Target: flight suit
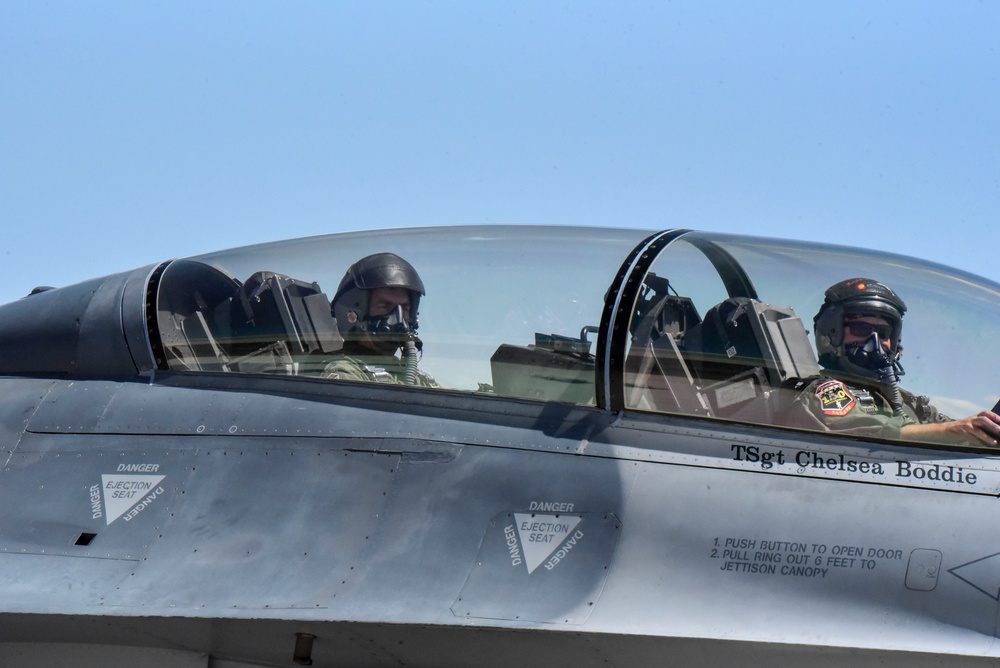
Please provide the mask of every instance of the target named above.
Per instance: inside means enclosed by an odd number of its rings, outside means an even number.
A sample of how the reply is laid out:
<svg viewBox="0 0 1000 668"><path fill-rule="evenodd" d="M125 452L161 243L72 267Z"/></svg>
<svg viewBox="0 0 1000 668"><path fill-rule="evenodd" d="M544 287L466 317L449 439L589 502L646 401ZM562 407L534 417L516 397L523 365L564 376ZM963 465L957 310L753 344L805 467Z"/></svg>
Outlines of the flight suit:
<svg viewBox="0 0 1000 668"><path fill-rule="evenodd" d="M899 439L902 427L911 424L951 421L949 417L939 412L929 401L927 397L901 391L904 415L896 416L888 397L888 388L880 387L877 383L867 384L861 383L857 377L838 377L832 374L822 377L803 381L790 408L784 412L782 422L790 426L823 431L833 431L864 437Z"/></svg>
<svg viewBox="0 0 1000 668"><path fill-rule="evenodd" d="M330 379L385 383L405 385L406 367L405 361L393 355L385 356L362 356L354 354L350 355L344 354L327 363L319 375L324 378ZM435 380L428 374L418 369L414 386L423 387L439 387Z"/></svg>

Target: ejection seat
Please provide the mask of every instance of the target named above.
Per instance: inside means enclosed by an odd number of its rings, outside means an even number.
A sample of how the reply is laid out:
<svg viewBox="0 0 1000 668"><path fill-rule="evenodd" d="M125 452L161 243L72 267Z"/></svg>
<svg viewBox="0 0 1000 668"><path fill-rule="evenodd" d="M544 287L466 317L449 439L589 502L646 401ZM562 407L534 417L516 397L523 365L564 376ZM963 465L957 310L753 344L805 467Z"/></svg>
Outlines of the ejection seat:
<svg viewBox="0 0 1000 668"><path fill-rule="evenodd" d="M680 350L712 412L716 416L770 423L780 406L782 396L779 390L792 381L819 375L819 366L803 324L790 307L779 307L746 297L732 297L712 307L699 324L685 331L680 342Z"/></svg>
<svg viewBox="0 0 1000 668"><path fill-rule="evenodd" d="M196 261L180 260L168 265L162 276L157 297L157 324L166 368L197 371L228 371L295 374L302 371L320 357L340 350L343 342L332 316L328 299L317 284L300 281L272 272L258 272L242 283L217 268Z"/></svg>
<svg viewBox="0 0 1000 668"><path fill-rule="evenodd" d="M232 300L231 317L234 350L242 355L233 361L233 369L245 372L267 372L282 371L292 374L309 371L313 367L320 367L327 356L340 350L344 344L330 310L330 300L315 282L310 283L269 271L260 271L248 278Z"/></svg>

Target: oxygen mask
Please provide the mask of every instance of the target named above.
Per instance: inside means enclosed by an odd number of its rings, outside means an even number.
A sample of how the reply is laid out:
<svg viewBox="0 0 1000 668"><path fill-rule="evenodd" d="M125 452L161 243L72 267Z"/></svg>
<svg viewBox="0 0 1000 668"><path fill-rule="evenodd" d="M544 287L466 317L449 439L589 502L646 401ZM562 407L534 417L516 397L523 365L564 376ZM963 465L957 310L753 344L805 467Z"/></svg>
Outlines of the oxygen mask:
<svg viewBox="0 0 1000 668"><path fill-rule="evenodd" d="M883 346L877 331L873 331L863 342L845 346L845 355L850 362L860 368L871 371L880 382L891 384L898 382L898 377L905 373L899 362L899 353L892 355Z"/></svg>
<svg viewBox="0 0 1000 668"><path fill-rule="evenodd" d="M382 351L391 354L409 341L413 342L417 350L422 350L422 343L416 335L417 323L406 319L402 306L398 305L387 314L376 316L372 316L366 319L366 329L370 337L372 344Z"/></svg>

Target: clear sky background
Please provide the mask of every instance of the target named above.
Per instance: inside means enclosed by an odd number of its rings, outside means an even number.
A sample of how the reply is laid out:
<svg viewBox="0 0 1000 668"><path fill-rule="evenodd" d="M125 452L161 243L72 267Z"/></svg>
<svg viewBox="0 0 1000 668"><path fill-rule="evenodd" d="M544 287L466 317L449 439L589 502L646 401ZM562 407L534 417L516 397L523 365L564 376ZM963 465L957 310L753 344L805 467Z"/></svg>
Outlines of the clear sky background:
<svg viewBox="0 0 1000 668"><path fill-rule="evenodd" d="M16 299L37 285L65 285L165 259L283 238L376 227L503 222L650 228L684 227L860 245L922 257L1000 280L997 224L1000 200L1000 2L799 2L636 2L540 1L280 2L236 1L104 2L0 0L0 303Z"/></svg>

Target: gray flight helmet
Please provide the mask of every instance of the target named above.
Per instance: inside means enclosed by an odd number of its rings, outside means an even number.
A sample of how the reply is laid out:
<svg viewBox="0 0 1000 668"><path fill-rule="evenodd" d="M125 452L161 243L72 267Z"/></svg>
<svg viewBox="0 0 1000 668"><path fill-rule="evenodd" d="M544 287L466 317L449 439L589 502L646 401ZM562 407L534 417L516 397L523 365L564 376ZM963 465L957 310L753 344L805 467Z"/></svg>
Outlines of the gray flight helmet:
<svg viewBox="0 0 1000 668"><path fill-rule="evenodd" d="M356 340L364 336L379 333L379 323L373 320L369 313L369 297L372 289L383 287L404 288L410 292L410 319L404 323L408 331L413 332L417 329L419 300L425 293L424 285L417 272L409 262L392 253L377 253L360 259L348 268L331 303L331 311L345 340Z"/></svg>

